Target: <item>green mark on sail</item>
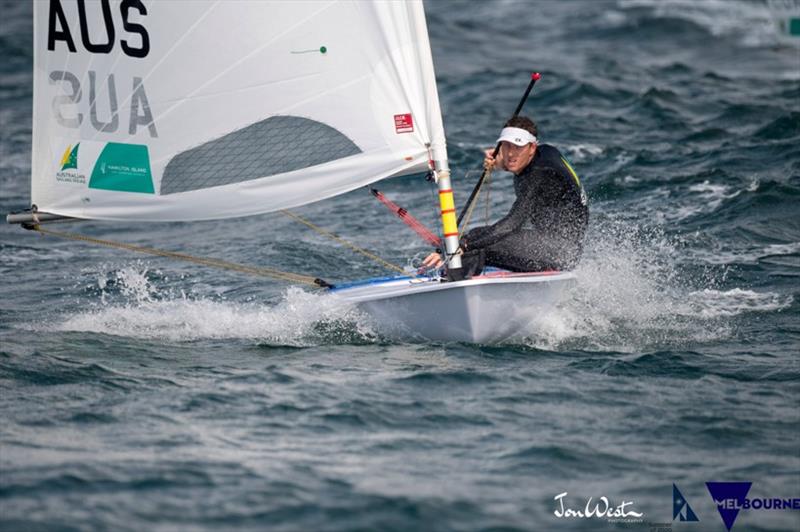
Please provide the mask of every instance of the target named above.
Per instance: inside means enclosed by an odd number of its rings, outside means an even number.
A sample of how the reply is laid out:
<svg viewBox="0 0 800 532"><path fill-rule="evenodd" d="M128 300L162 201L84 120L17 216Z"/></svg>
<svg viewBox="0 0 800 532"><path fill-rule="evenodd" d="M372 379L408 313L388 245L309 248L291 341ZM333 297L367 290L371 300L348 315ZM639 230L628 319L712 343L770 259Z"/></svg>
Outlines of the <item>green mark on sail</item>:
<svg viewBox="0 0 800 532"><path fill-rule="evenodd" d="M789 29L788 33L792 36L800 36L800 18L793 18L789 20Z"/></svg>
<svg viewBox="0 0 800 532"><path fill-rule="evenodd" d="M80 143L77 143L74 148L68 146L63 155L61 161L61 171L69 169L77 169L78 163L77 165L78 150Z"/></svg>
<svg viewBox="0 0 800 532"><path fill-rule="evenodd" d="M313 49L296 51L291 51L290 53L294 54L298 54L315 53L326 54L327 52L327 47L325 46L321 46L321 47L317 49Z"/></svg>
<svg viewBox="0 0 800 532"><path fill-rule="evenodd" d="M127 192L133 192L154 194L154 190L147 146L117 143L107 143L96 162L89 183L89 188Z"/></svg>

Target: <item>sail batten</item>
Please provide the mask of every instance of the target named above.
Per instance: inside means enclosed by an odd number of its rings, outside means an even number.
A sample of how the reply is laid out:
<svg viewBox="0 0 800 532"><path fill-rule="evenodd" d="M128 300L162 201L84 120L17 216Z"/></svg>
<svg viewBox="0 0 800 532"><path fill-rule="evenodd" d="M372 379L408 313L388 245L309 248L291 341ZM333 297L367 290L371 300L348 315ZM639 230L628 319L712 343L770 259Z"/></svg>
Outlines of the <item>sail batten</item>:
<svg viewBox="0 0 800 532"><path fill-rule="evenodd" d="M33 166L32 202L42 211L82 218L148 221L196 220L244 216L293 207L337 195L387 177L424 171L428 166L429 148L446 159L443 129L422 2L307 1L303 2L204 2L184 0L153 2L86 2L83 15L76 0L35 3ZM53 18L53 8L64 12Z"/></svg>

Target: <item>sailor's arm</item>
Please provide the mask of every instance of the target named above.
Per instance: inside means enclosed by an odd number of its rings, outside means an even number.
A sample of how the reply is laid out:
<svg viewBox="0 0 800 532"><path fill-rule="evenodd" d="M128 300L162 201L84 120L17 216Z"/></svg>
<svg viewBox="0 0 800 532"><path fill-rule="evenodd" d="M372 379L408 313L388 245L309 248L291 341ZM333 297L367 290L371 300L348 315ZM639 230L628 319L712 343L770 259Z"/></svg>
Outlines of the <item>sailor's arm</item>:
<svg viewBox="0 0 800 532"><path fill-rule="evenodd" d="M511 209L507 215L495 223L489 226L478 227L469 231L462 239L462 245L465 250L477 249L489 246L500 240L501 240L520 228L530 216L531 195L533 191L531 186L526 195L517 197Z"/></svg>

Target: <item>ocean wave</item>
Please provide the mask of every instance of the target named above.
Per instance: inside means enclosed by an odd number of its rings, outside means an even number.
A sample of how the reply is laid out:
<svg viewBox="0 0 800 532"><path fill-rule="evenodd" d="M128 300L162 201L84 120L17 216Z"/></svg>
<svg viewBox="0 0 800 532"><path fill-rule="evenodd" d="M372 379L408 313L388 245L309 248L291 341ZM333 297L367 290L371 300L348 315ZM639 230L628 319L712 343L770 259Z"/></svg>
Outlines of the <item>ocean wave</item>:
<svg viewBox="0 0 800 532"><path fill-rule="evenodd" d="M714 37L734 37L743 45L753 47L776 44L779 40L769 12L764 4L738 0L706 0L702 2L691 0L620 0L619 5L623 10L640 9L649 9L649 15L658 21L673 19L681 20L702 28Z"/></svg>
<svg viewBox="0 0 800 532"><path fill-rule="evenodd" d="M710 249L704 248L692 250L692 259L701 261L710 264L722 264L726 265L745 264L756 264L763 260L778 257L787 257L800 256L800 242L782 244L773 244L766 246L750 246L731 249Z"/></svg>
<svg viewBox="0 0 800 532"><path fill-rule="evenodd" d="M184 342L202 339L238 339L251 340L268 345L305 346L323 343L343 343L371 341L376 338L367 317L336 299L310 293L297 288L290 288L286 292L284 301L274 306L252 303L248 304L190 298L156 301L142 301L127 305L109 305L100 309L76 313L46 327L50 331L73 332L88 332L144 339L157 339L175 342Z"/></svg>
<svg viewBox="0 0 800 532"><path fill-rule="evenodd" d="M582 260L575 271L577 283L552 312L536 318L530 325L530 335L523 341L527 345L542 349L631 352L657 348L676 348L692 342L701 343L730 336L730 328L724 324L710 324L701 320L685 319L685 293L691 290L681 278L679 269L680 243L657 226L643 227L624 220L609 218L596 221L587 236L587 247ZM706 283L714 280L697 280Z"/></svg>
<svg viewBox="0 0 800 532"><path fill-rule="evenodd" d="M700 291L695 291L688 294L688 304L686 309L690 315L696 315L702 318L711 318L730 317L750 312L770 312L779 311L787 308L795 301L791 295L768 292L759 292L738 288L724 291L712 289L704 289Z"/></svg>

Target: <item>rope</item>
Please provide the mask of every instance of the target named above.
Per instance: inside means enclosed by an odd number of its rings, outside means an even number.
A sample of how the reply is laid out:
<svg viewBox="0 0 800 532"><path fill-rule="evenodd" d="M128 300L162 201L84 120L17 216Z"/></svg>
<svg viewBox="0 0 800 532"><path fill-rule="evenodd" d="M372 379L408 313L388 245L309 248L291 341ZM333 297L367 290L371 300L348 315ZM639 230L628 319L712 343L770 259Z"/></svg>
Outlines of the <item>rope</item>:
<svg viewBox="0 0 800 532"><path fill-rule="evenodd" d="M381 264L390 269L401 273L405 275L409 273L398 266L388 262L376 255L368 251L358 247L336 235L291 212L287 210L282 210L280 212L305 225L313 230L330 238L354 251L367 257ZM410 275L416 277L415 273Z"/></svg>
<svg viewBox="0 0 800 532"><path fill-rule="evenodd" d="M492 179L492 174L490 173L486 176L485 183L486 189L485 204L484 221L484 225L489 225L490 211L491 210L490 197Z"/></svg>
<svg viewBox="0 0 800 532"><path fill-rule="evenodd" d="M399 206L390 200L381 192L374 188L370 187L370 193L397 216L410 228L419 236L428 243L436 247L441 246L441 239L410 214L407 210Z"/></svg>
<svg viewBox="0 0 800 532"><path fill-rule="evenodd" d="M470 220L480 194L481 188L482 187L478 187L475 194L473 200L467 209L466 213L463 219L460 230L460 234L462 235L467 232ZM488 168L486 177L484 181L487 179L491 180L491 174L492 170Z"/></svg>
<svg viewBox="0 0 800 532"><path fill-rule="evenodd" d="M180 260L197 264L240 272L255 275L269 277L287 281L307 284L319 287L330 287L330 285L321 279L311 276L282 271L269 268L248 266L229 262L217 259L197 257L191 255L124 243L94 238L74 233L55 231L42 228L39 224L29 227L41 234L54 236L71 240L91 243L99 245L141 253Z"/></svg>

